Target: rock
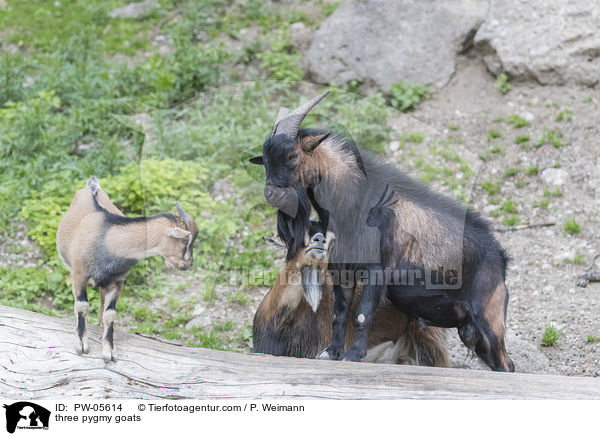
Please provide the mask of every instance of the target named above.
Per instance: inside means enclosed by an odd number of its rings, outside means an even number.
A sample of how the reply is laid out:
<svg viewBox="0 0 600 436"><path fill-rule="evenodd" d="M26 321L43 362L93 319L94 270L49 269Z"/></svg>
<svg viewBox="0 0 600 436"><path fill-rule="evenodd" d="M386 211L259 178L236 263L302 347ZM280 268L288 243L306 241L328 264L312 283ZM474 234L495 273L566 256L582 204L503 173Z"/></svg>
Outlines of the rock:
<svg viewBox="0 0 600 436"><path fill-rule="evenodd" d="M207 327L211 325L212 321L208 310L204 307L198 306L194 311L192 319L186 324L186 328L199 327Z"/></svg>
<svg viewBox="0 0 600 436"><path fill-rule="evenodd" d="M302 52L306 51L309 47L312 39L312 31L302 22L293 23L289 26L290 36L294 46Z"/></svg>
<svg viewBox="0 0 600 436"><path fill-rule="evenodd" d="M484 0L449 0L442 2L431 0L347 0L341 4L316 33L307 55L307 67L309 75L317 82L341 85L355 79L364 79L365 85L388 91L391 84L401 81L432 84L439 87L447 83L454 73L457 54L469 48L474 34L486 15L488 2Z"/></svg>
<svg viewBox="0 0 600 436"><path fill-rule="evenodd" d="M111 18L131 18L135 19L144 17L150 14L155 8L160 8L160 4L155 0L146 0L142 2L131 3L126 6L119 8L115 9L107 15Z"/></svg>
<svg viewBox="0 0 600 436"><path fill-rule="evenodd" d="M394 152L398 150L400 147L400 142L398 141L392 141L389 143L389 147L390 151Z"/></svg>
<svg viewBox="0 0 600 436"><path fill-rule="evenodd" d="M561 186L566 184L569 178L568 172L561 168L548 168L543 170L541 174L541 178L544 183L551 185Z"/></svg>
<svg viewBox="0 0 600 436"><path fill-rule="evenodd" d="M570 83L593 85L600 81L600 34L597 30L600 26L600 16L597 0L545 0L541 2L531 2L519 0L491 0L489 15L475 35L475 46L484 56L484 60L489 70L496 75L504 72L511 78L519 80L531 80L544 84L565 84Z"/></svg>

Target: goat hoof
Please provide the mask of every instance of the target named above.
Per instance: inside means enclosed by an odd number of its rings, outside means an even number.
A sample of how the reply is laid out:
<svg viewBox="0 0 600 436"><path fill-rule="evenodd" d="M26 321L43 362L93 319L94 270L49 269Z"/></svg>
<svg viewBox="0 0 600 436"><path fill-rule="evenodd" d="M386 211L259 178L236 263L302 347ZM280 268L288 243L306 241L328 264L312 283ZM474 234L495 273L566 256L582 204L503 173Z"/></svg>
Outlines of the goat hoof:
<svg viewBox="0 0 600 436"><path fill-rule="evenodd" d="M327 350L328 349L326 349L322 351L317 355L317 359L326 360L331 360L330 356Z"/></svg>
<svg viewBox="0 0 600 436"><path fill-rule="evenodd" d="M318 359L329 360L340 360L342 356L343 350L338 350L330 346L324 350L318 355Z"/></svg>
<svg viewBox="0 0 600 436"><path fill-rule="evenodd" d="M107 364L111 362L111 361L116 362L117 360L116 350L114 349L108 348L104 348L103 351L103 358L105 362Z"/></svg>
<svg viewBox="0 0 600 436"><path fill-rule="evenodd" d="M344 361L359 362L364 355L365 354L355 349L351 349L346 353L345 353L342 360Z"/></svg>
<svg viewBox="0 0 600 436"><path fill-rule="evenodd" d="M75 346L77 354L85 354L89 353L89 347L87 341L84 341L80 340L76 347Z"/></svg>

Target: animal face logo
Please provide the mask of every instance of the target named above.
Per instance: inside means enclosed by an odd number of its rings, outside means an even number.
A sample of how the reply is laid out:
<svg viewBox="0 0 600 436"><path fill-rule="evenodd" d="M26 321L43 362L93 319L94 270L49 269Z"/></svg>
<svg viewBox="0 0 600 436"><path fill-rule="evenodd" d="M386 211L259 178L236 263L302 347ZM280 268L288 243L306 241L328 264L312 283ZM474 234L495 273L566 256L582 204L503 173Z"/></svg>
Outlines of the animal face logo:
<svg viewBox="0 0 600 436"><path fill-rule="evenodd" d="M9 433L14 433L17 428L22 429L48 429L50 416L50 411L34 403L28 402L17 402L10 405L4 405L6 417L6 428Z"/></svg>

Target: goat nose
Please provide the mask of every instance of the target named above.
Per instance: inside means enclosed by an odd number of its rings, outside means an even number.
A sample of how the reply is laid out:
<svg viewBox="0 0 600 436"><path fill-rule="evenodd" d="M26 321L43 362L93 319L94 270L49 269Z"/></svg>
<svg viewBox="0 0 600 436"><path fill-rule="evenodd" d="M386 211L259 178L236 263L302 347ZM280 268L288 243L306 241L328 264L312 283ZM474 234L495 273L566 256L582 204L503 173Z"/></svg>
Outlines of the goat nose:
<svg viewBox="0 0 600 436"><path fill-rule="evenodd" d="M322 233L317 233L310 239L314 242L325 242L326 240L326 239Z"/></svg>

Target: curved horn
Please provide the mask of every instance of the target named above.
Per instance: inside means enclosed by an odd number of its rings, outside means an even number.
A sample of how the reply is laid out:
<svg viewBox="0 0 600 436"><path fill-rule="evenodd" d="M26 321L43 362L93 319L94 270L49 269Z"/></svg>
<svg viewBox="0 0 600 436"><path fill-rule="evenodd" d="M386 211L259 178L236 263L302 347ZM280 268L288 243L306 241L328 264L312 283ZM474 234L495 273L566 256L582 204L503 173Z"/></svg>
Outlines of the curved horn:
<svg viewBox="0 0 600 436"><path fill-rule="evenodd" d="M324 92L326 93L321 94L300 106L292 111L286 108L280 108L275 125L272 132L272 136L276 134L285 134L294 138L296 138L299 129L302 122L307 115L322 99L328 95L331 91Z"/></svg>
<svg viewBox="0 0 600 436"><path fill-rule="evenodd" d="M373 207L378 207L383 205L384 204L386 195L389 188L389 184L386 184L385 188L379 200L375 206Z"/></svg>
<svg viewBox="0 0 600 436"><path fill-rule="evenodd" d="M182 207L179 202L176 202L176 205L179 216L186 225L188 225L190 220L190 216L187 213Z"/></svg>

